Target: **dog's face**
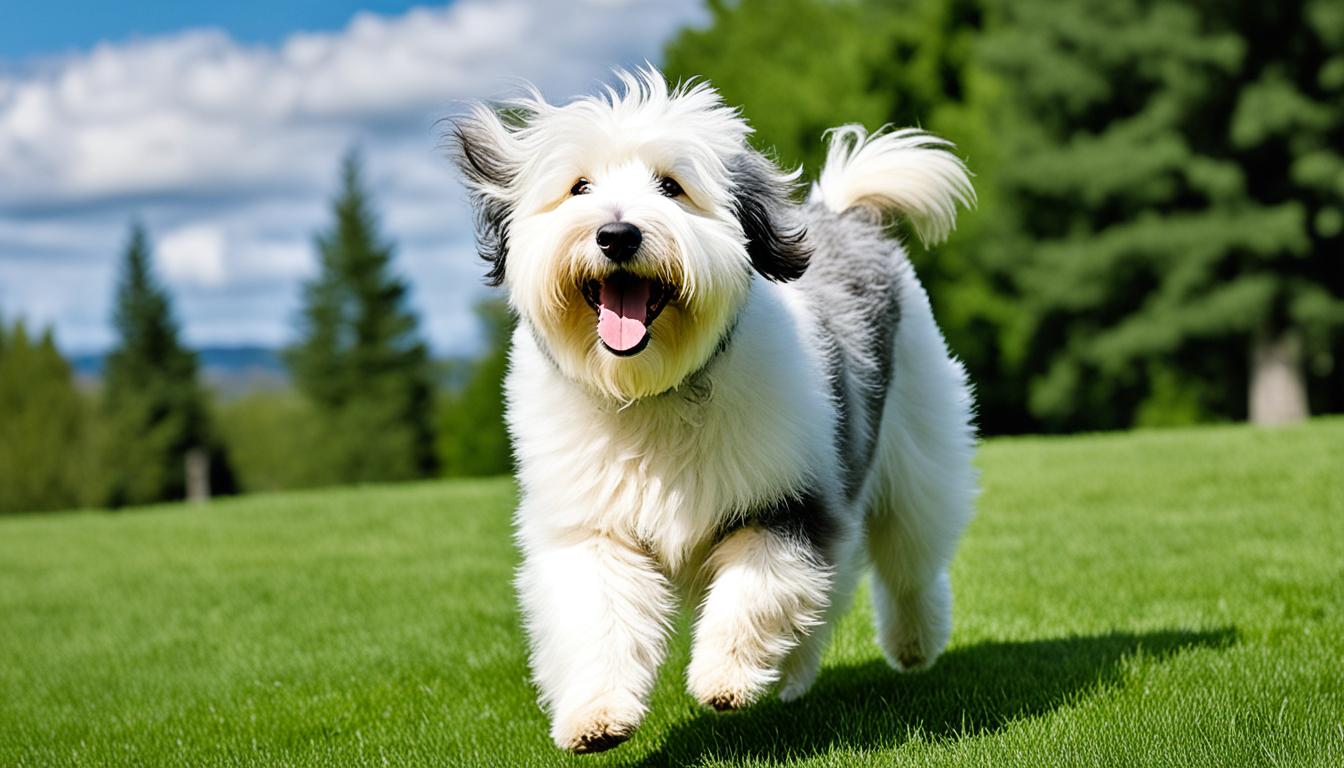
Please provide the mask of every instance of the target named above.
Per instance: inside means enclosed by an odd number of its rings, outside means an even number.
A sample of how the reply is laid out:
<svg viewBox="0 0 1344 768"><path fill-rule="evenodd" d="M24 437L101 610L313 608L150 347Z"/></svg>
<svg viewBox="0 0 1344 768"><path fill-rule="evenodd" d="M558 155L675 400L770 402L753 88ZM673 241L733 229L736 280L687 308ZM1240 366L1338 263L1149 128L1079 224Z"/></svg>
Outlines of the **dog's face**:
<svg viewBox="0 0 1344 768"><path fill-rule="evenodd" d="M454 145L478 214L478 239L493 282L505 284L513 307L563 373L617 400L628 401L670 390L705 364L730 332L756 273L773 280L796 279L807 266L802 232L794 225L787 197L794 180L747 146L748 125L704 84L670 90L659 73L644 70L637 75L619 74L624 90L555 107L534 94L497 110L482 106L454 124Z"/></svg>

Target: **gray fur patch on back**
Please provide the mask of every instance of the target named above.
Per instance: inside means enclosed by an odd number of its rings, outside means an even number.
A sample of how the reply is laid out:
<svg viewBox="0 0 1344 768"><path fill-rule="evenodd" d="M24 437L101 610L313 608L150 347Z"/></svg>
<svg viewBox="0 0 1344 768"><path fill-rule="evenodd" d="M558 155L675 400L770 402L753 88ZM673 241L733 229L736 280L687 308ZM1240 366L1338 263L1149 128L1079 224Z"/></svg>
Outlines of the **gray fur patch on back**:
<svg viewBox="0 0 1344 768"><path fill-rule="evenodd" d="M900 320L900 302L897 266L906 257L899 243L887 237L882 225L861 208L835 215L819 203L808 203L801 210L814 251L809 267L797 284L811 302L822 327L833 392L839 410L838 449L845 466L845 494L852 499L858 494L872 461L891 377L894 336Z"/></svg>

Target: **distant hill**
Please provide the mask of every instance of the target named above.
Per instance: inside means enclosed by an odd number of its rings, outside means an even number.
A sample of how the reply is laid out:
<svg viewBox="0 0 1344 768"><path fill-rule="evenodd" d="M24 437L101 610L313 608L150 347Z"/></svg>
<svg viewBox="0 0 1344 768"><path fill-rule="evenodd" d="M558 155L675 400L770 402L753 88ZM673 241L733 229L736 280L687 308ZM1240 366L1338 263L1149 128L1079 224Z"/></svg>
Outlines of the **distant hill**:
<svg viewBox="0 0 1344 768"><path fill-rule="evenodd" d="M196 350L204 378L208 386L224 397L241 395L249 392L282 388L289 385L289 376L278 350L260 346L208 346ZM105 353L94 353L71 356L70 361L78 379L88 384L96 384L102 375Z"/></svg>

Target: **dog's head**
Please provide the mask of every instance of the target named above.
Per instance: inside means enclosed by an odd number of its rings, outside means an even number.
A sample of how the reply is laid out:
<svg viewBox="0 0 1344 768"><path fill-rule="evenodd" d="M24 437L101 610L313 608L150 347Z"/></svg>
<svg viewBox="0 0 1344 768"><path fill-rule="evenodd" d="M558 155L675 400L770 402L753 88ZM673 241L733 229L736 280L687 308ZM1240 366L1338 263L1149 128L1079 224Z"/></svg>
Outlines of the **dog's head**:
<svg viewBox="0 0 1344 768"><path fill-rule="evenodd" d="M561 106L550 105L538 93L494 107L480 105L453 124L453 146L477 212L478 242L493 284L505 284L512 306L564 373L615 399L627 401L671 390L706 363L730 331L756 274L777 282L799 277L809 257L788 198L797 175L784 174L745 142L751 128L706 83L669 87L660 73L647 68L634 74L617 72L622 87Z"/></svg>

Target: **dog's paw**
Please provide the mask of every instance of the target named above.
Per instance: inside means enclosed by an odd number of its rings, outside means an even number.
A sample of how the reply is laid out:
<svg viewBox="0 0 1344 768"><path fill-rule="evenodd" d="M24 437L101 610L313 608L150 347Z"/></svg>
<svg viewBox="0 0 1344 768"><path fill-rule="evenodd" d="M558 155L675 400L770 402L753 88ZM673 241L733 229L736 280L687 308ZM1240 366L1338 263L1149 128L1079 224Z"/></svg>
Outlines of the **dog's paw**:
<svg viewBox="0 0 1344 768"><path fill-rule="evenodd" d="M929 639L908 633L898 633L896 637L885 638L881 644L884 655L890 666L899 672L910 673L925 671L933 666L941 652L942 647Z"/></svg>
<svg viewBox="0 0 1344 768"><path fill-rule="evenodd" d="M629 738L629 733L613 730L609 724L594 724L590 730L576 735L560 746L564 747L577 754L597 753L608 750L622 743Z"/></svg>
<svg viewBox="0 0 1344 768"><path fill-rule="evenodd" d="M890 661L892 666L899 672L917 672L929 669L936 660L936 656L932 657L926 654L918 642L901 645L896 648Z"/></svg>
<svg viewBox="0 0 1344 768"><path fill-rule="evenodd" d="M552 738L558 747L577 753L594 753L608 750L627 740L636 730L642 715L641 709L620 701L614 696L594 702L571 713L556 717L552 729Z"/></svg>
<svg viewBox="0 0 1344 768"><path fill-rule="evenodd" d="M729 712L745 708L754 703L756 697L752 691L739 689L737 690L725 690L704 694L700 699L702 704L720 712Z"/></svg>
<svg viewBox="0 0 1344 768"><path fill-rule="evenodd" d="M703 705L722 712L746 708L759 700L777 676L770 671L750 669L741 664L725 660L717 664L697 664L693 662L688 672L688 687L693 696Z"/></svg>
<svg viewBox="0 0 1344 768"><path fill-rule="evenodd" d="M932 667L946 645L950 631L947 622L932 620L927 616L914 613L908 613L901 617L901 621L881 628L879 635L879 644L888 663L899 672L908 673L924 671Z"/></svg>
<svg viewBox="0 0 1344 768"><path fill-rule="evenodd" d="M878 632L879 643L889 664L899 672L919 672L932 667L948 643L951 632L951 588L947 575L943 573L921 591L894 601L894 605L881 617L884 612L879 611Z"/></svg>

